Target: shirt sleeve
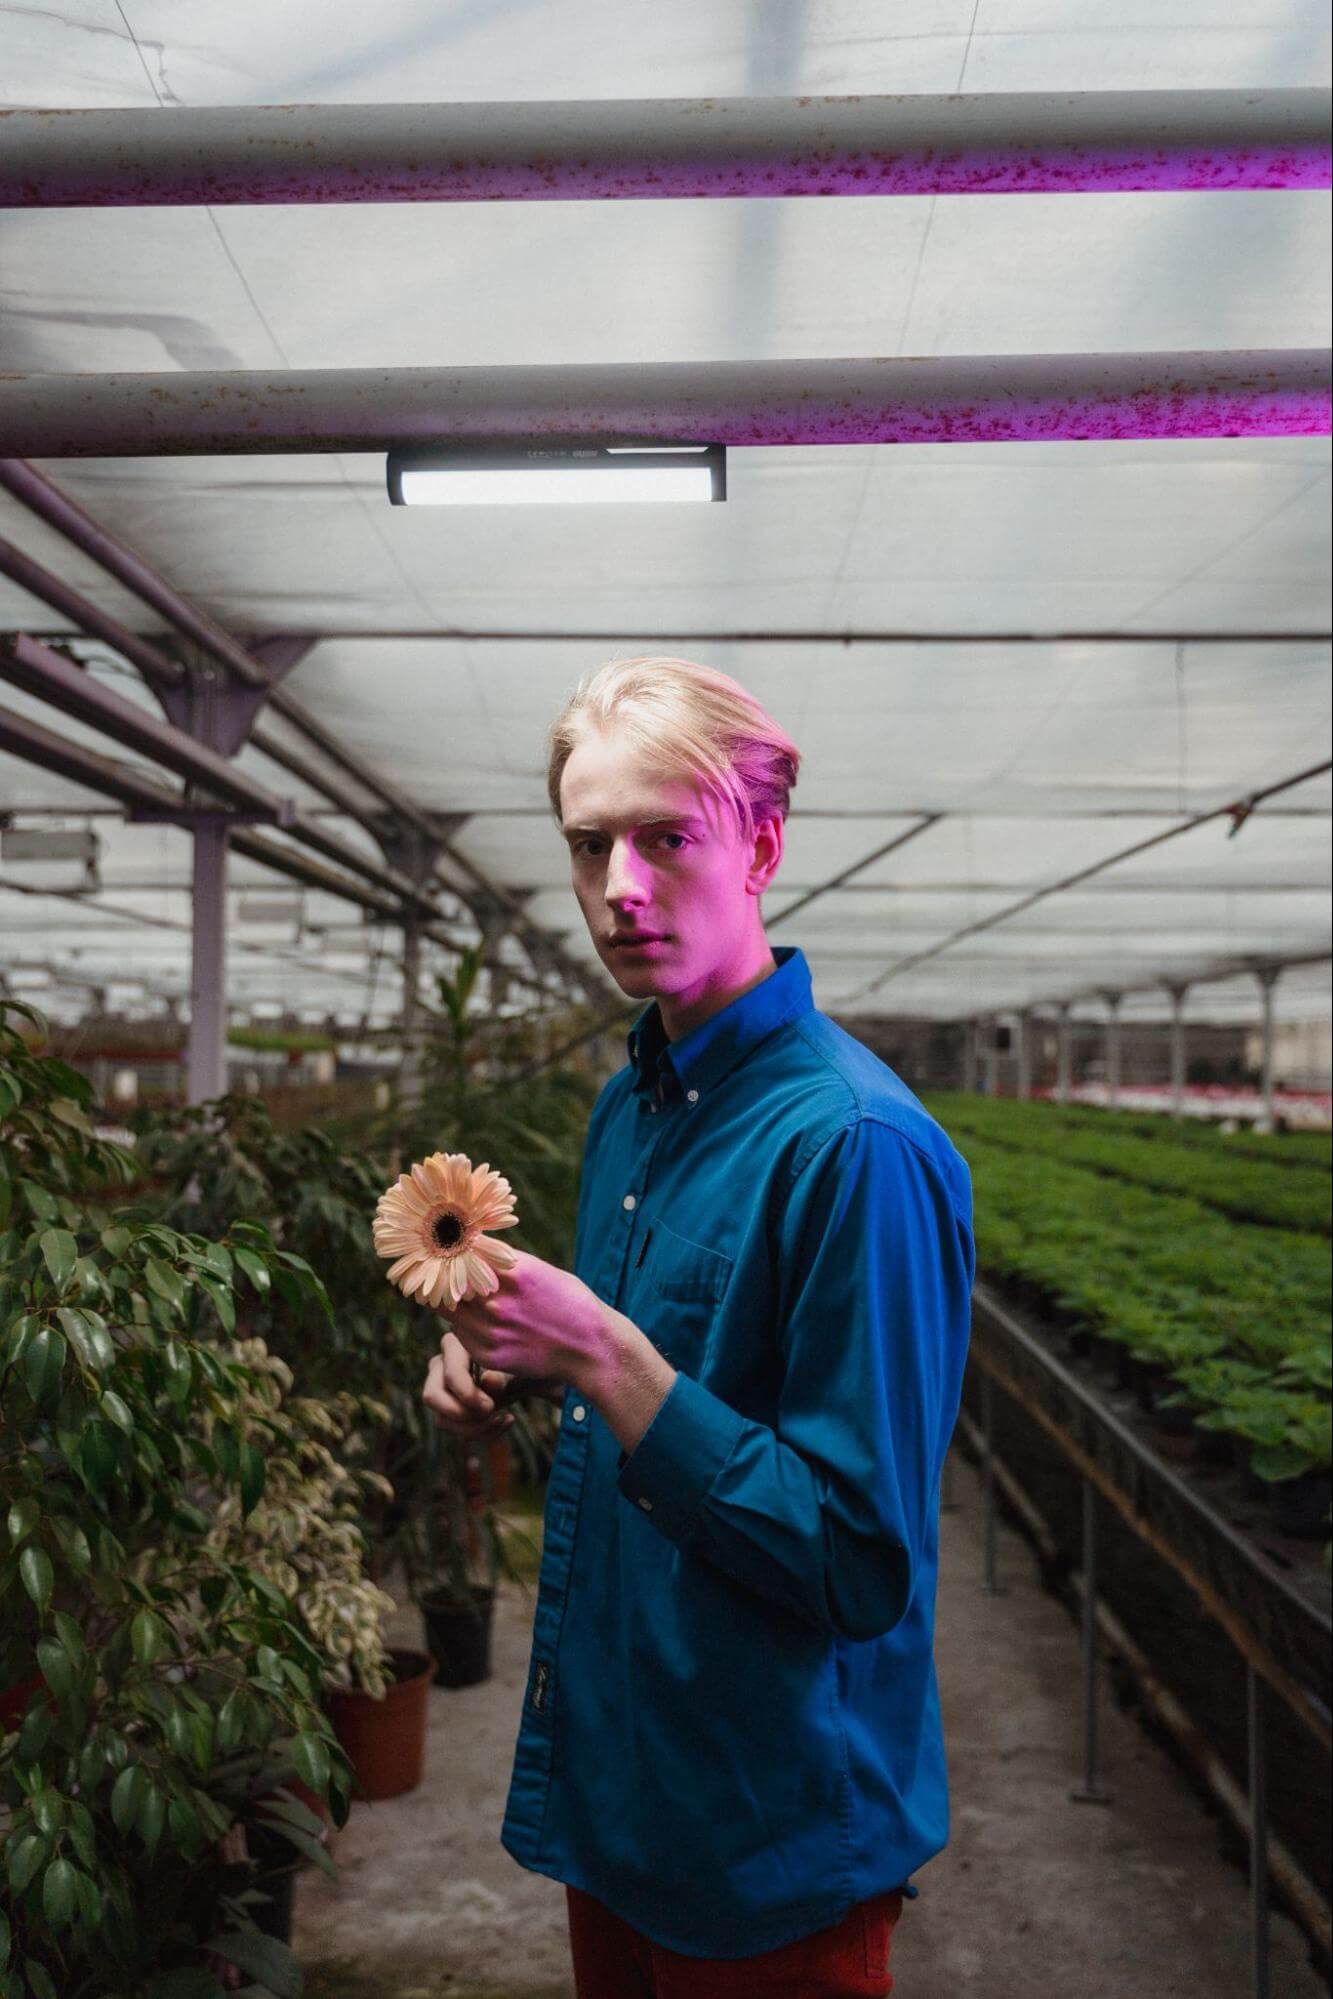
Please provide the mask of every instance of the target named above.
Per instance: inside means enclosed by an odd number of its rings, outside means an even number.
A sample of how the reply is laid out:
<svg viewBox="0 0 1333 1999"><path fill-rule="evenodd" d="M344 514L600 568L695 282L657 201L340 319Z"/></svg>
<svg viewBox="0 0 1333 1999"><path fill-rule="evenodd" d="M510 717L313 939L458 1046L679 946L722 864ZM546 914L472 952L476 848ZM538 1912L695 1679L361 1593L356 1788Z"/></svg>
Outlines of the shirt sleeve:
<svg viewBox="0 0 1333 1999"><path fill-rule="evenodd" d="M680 1373L633 1452L620 1454L618 1489L675 1542L818 1626L857 1641L890 1632L908 1610L937 1500L940 1471L957 1416L970 1327L970 1298L975 1268L969 1190L960 1211L941 1166L893 1125L864 1114L820 1143L795 1177L778 1224L779 1346L785 1364L775 1427L747 1418L692 1378Z"/></svg>

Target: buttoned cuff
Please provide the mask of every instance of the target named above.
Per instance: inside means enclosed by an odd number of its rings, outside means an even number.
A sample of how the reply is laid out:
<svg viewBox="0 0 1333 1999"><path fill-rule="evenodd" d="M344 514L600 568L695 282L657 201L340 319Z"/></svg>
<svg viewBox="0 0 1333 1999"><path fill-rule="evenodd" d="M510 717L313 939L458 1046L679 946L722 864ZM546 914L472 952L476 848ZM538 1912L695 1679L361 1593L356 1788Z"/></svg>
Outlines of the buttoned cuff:
<svg viewBox="0 0 1333 1999"><path fill-rule="evenodd" d="M677 1372L674 1382L633 1451L619 1453L617 1482L619 1491L643 1510L669 1539L683 1544L693 1532L702 1502L749 1424L747 1419L684 1372Z"/></svg>

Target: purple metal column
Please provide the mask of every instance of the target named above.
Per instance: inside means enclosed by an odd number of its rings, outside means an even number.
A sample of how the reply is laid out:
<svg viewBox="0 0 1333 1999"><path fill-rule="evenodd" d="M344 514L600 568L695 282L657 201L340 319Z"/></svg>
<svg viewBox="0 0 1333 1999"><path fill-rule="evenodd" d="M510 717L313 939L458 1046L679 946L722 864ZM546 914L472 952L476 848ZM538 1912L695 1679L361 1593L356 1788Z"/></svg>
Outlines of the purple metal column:
<svg viewBox="0 0 1333 1999"><path fill-rule="evenodd" d="M1273 993L1281 968L1267 965L1256 973L1261 986L1262 1004L1261 1085L1267 1129L1273 1130L1275 1121L1274 1074L1274 1024Z"/></svg>
<svg viewBox="0 0 1333 1999"><path fill-rule="evenodd" d="M1071 1077L1070 1002L1060 1003L1058 1010L1057 1045L1057 1077L1056 1092L1057 1102L1068 1103Z"/></svg>
<svg viewBox="0 0 1333 1999"><path fill-rule="evenodd" d="M1172 1002L1171 1043L1171 1114L1174 1119L1182 1116L1186 1074L1184 1004L1189 988L1187 984L1174 984L1169 989Z"/></svg>
<svg viewBox="0 0 1333 1999"><path fill-rule="evenodd" d="M195 1105L222 1095L226 1089L226 881L229 828L223 815L201 813L193 827L191 996L187 1064L187 1103Z"/></svg>
<svg viewBox="0 0 1333 1999"><path fill-rule="evenodd" d="M1105 1031L1106 1102L1108 1108L1116 1108L1119 1099L1121 1067L1121 1028L1119 1012L1122 996L1119 992L1105 992L1104 997L1108 1010Z"/></svg>

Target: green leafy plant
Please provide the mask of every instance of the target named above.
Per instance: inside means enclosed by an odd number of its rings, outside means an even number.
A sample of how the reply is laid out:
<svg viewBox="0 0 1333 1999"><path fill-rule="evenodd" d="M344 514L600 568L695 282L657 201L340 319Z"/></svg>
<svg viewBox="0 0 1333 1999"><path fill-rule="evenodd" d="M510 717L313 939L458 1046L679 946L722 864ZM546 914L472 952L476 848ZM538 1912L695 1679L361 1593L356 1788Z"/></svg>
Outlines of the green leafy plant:
<svg viewBox="0 0 1333 1999"><path fill-rule="evenodd" d="M1188 1402L1201 1426L1234 1434L1251 1445L1250 1465L1257 1477L1282 1479L1329 1468L1330 1357L1330 1271L1327 1241L1318 1233L1237 1222L1211 1201L1167 1188L1174 1148L1159 1138L1133 1137L1138 1154L1165 1157L1168 1169L1135 1165L1122 1151L1119 1172L1083 1162L1082 1142L1071 1146L1071 1127L1116 1114L1085 1110L1074 1120L1050 1105L940 1094L929 1106L955 1136L973 1172L980 1266L990 1276L1025 1287L1076 1322L1124 1343L1142 1359L1164 1364L1180 1387L1170 1401ZM1271 1168L1283 1179L1299 1180L1308 1168ZM1228 1173L1252 1162L1222 1159Z"/></svg>
<svg viewBox="0 0 1333 1999"><path fill-rule="evenodd" d="M474 1581L524 1580L506 1553L507 1524L494 1510L489 1452L474 1452L438 1427L420 1400L426 1369L445 1327L439 1314L403 1299L373 1247L371 1224L377 1200L406 1161L449 1149L499 1165L516 1187L521 1224L506 1239L543 1258L567 1264L571 1256L579 1161L595 1086L587 1077L557 1067L533 1080L522 1080L533 1051L520 1023L502 1030L479 1009L477 982L484 958L480 948L463 953L455 975L436 980L419 1105L364 1119L339 1142L320 1126L279 1131L260 1100L234 1093L189 1111L141 1111L132 1117L140 1161L153 1182L141 1195L141 1212L177 1227L219 1235L242 1216L270 1227L273 1240L320 1275L333 1312L310 1292L298 1301L257 1287L247 1269L239 1329L288 1362L305 1390L327 1400L370 1388L388 1419L359 1424L352 1446L384 1483L362 1488L358 1515L378 1577L401 1565L413 1594L437 1586L462 1595ZM541 1482L555 1449L554 1422L547 1395L536 1389L517 1400L509 1443L531 1483Z"/></svg>
<svg viewBox="0 0 1333 1999"><path fill-rule="evenodd" d="M346 1822L353 1777L319 1702L325 1661L288 1596L242 1539L229 1558L208 1545L217 1507L231 1502L247 1520L266 1492L266 1455L247 1427L246 1409L263 1393L264 1373L226 1345L235 1329L234 1283L240 1270L305 1302L322 1291L315 1274L243 1223L222 1240L105 1213L106 1189L129 1184L139 1167L130 1151L97 1137L86 1112L91 1092L75 1071L39 1052L45 1024L33 1010L3 1001L0 1016L0 1681L16 1711L0 1742L0 1878L7 1888L0 1944L0 1996L10 1999L209 1999L223 1990L205 1955L211 1950L280 1992L299 1989L299 1970L286 1947L258 1933L223 1843L267 1799L270 1824L318 1858L316 1818L280 1788L292 1776L326 1799L336 1824Z"/></svg>

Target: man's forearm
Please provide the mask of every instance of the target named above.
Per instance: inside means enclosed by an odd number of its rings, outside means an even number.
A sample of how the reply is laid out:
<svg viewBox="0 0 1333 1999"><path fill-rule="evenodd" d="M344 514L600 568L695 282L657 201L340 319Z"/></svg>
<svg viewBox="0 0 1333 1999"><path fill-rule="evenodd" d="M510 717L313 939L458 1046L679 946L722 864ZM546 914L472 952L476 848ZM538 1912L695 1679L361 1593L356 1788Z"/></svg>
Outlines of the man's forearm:
<svg viewBox="0 0 1333 1999"><path fill-rule="evenodd" d="M599 1352L594 1355L571 1386L600 1412L625 1453L633 1451L672 1387L678 1373L653 1345L646 1335L626 1316L607 1308L606 1337Z"/></svg>

